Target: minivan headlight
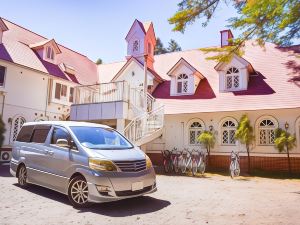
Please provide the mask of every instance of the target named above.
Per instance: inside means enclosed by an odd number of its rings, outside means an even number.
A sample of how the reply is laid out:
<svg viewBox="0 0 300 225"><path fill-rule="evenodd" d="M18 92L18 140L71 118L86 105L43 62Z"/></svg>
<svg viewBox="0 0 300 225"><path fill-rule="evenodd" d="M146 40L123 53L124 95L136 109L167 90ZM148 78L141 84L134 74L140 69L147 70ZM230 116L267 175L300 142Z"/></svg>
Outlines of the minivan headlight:
<svg viewBox="0 0 300 225"><path fill-rule="evenodd" d="M99 171L117 171L117 167L112 161L108 160L101 159L95 158L89 158L89 167L94 170Z"/></svg>
<svg viewBox="0 0 300 225"><path fill-rule="evenodd" d="M152 168L152 163L149 157L146 155L146 167L147 169Z"/></svg>

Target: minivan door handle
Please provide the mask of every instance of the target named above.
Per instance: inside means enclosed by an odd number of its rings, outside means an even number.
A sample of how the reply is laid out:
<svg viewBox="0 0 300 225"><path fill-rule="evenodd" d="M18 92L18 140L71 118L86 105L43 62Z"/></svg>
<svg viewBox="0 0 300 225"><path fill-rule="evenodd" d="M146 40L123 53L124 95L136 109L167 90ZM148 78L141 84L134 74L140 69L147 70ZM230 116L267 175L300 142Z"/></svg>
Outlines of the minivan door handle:
<svg viewBox="0 0 300 225"><path fill-rule="evenodd" d="M54 152L49 150L46 152L50 155L53 155L54 153Z"/></svg>

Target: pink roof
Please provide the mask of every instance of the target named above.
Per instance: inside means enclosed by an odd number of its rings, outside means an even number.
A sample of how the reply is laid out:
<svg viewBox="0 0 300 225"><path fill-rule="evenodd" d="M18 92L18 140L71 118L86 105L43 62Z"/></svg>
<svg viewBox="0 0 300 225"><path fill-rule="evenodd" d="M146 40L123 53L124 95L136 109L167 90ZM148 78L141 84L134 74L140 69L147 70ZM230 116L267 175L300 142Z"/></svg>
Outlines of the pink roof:
<svg viewBox="0 0 300 225"><path fill-rule="evenodd" d="M7 27L9 27L7 31L3 33L3 43L0 47L0 59L16 63L57 77L74 82L76 81L82 84L94 84L98 82L97 69L96 64L85 56L79 53L58 44L59 49L63 53L56 55L57 65L52 64L47 62L40 58L34 50L30 48L30 45L37 45L45 43L49 41L48 39L29 30L4 19L2 19ZM60 63L64 63L74 67L77 79L69 79L67 75L63 72L59 66Z"/></svg>

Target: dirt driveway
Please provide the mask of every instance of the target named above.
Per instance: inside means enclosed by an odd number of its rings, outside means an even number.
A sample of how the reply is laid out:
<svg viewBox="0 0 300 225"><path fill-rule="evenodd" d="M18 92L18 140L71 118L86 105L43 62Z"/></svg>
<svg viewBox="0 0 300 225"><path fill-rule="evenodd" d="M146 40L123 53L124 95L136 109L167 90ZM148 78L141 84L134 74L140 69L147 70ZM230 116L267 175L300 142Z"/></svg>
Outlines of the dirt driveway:
<svg viewBox="0 0 300 225"><path fill-rule="evenodd" d="M149 224L153 225L162 224L222 224L226 225L241 224L289 224L293 225L300 224L300 180L282 180L259 178L241 178L233 180L225 176L208 174L205 178L197 178L177 176L167 176L161 175L157 176L158 192L148 196L111 203L97 204L88 209L78 210L71 207L66 196L38 186L32 186L27 190L23 190L16 185L16 179L10 176L8 172L8 166L0 166L0 224L28 224L32 225L39 224L99 224L103 225L108 224L116 225L121 224Z"/></svg>

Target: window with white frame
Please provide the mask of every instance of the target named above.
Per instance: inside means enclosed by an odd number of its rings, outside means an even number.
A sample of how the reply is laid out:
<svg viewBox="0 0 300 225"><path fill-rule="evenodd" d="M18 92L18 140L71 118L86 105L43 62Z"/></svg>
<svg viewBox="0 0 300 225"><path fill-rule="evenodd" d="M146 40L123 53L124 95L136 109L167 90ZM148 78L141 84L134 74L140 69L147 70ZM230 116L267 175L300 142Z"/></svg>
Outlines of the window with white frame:
<svg viewBox="0 0 300 225"><path fill-rule="evenodd" d="M226 88L227 90L231 90L238 89L240 86L240 79L239 70L237 68L233 67L232 67L228 69L225 76L225 82Z"/></svg>
<svg viewBox="0 0 300 225"><path fill-rule="evenodd" d="M4 86L5 78L6 71L6 67L0 66L0 87L3 87Z"/></svg>
<svg viewBox="0 0 300 225"><path fill-rule="evenodd" d="M180 74L177 78L177 93L179 94L183 93L187 93L188 91L188 76L185 74Z"/></svg>
<svg viewBox="0 0 300 225"><path fill-rule="evenodd" d="M258 126L259 144L262 145L274 145L275 137L275 129L277 128L277 124L275 120L270 118L265 118L260 120Z"/></svg>
<svg viewBox="0 0 300 225"><path fill-rule="evenodd" d="M23 125L26 121L24 117L20 116L17 116L17 118L16 116L12 122L12 140L10 141L15 141L17 137L19 132L21 129Z"/></svg>
<svg viewBox="0 0 300 225"><path fill-rule="evenodd" d="M235 145L236 141L235 138L234 138L237 126L237 125L233 120L227 119L229 120L225 120L222 124L221 130L222 134L222 145Z"/></svg>
<svg viewBox="0 0 300 225"><path fill-rule="evenodd" d="M133 45L133 52L139 52L139 40L134 40Z"/></svg>
<svg viewBox="0 0 300 225"><path fill-rule="evenodd" d="M189 144L192 145L200 145L200 141L199 143L198 138L203 131L204 129L203 125L200 121L196 121L192 123L191 123L189 127Z"/></svg>
<svg viewBox="0 0 300 225"><path fill-rule="evenodd" d="M48 46L46 48L46 58L53 61L54 59L54 51L52 47Z"/></svg>

